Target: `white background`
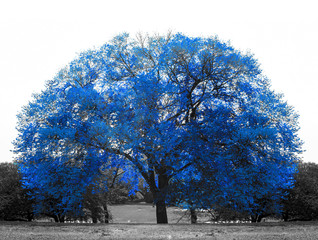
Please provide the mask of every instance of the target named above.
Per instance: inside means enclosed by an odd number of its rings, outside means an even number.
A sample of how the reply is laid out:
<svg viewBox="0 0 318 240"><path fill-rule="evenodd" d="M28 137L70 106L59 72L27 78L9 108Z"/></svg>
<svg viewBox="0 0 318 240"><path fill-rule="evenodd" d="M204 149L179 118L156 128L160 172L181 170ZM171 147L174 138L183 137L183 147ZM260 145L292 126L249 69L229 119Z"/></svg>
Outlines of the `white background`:
<svg viewBox="0 0 318 240"><path fill-rule="evenodd" d="M20 0L1 0L0 5L0 144L0 162L12 161L13 155L10 151L13 147L11 143L16 137L16 113L32 99L31 95L43 89L45 81L52 78L63 67L82 51L99 46L108 41L114 36L125 31L134 36L137 32L166 34L168 30L194 36L207 36L218 35L220 39L231 42L234 47L243 51L250 50L259 61L264 74L271 80L273 89L284 94L286 99L300 115L300 136L305 143L303 158L306 162L318 162L317 128L318 106L317 94L318 80L318 18L316 1L302 0L298 1L272 0L225 0L219 1L197 0L193 1L177 0L146 1L130 0L103 1L91 0L84 1L76 0Z"/></svg>

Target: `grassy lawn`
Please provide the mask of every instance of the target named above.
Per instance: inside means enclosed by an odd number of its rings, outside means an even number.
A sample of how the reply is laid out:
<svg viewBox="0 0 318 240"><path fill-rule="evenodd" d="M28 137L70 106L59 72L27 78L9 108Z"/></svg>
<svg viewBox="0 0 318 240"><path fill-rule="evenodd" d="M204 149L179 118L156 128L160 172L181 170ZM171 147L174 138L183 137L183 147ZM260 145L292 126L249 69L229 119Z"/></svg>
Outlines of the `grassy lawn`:
<svg viewBox="0 0 318 240"><path fill-rule="evenodd" d="M0 240L51 240L55 239L76 240L81 239L85 240L96 239L211 239L234 240L275 239L299 239L303 240L308 239L318 239L318 228L317 223L313 222L299 223L273 223L251 224L224 224L220 225L202 224L193 225L187 224L171 224L167 225L147 224L110 224L106 225L98 224L66 224L44 223L10 223L0 222Z"/></svg>
<svg viewBox="0 0 318 240"><path fill-rule="evenodd" d="M156 223L156 208L151 204L140 203L138 204L132 204L114 205L109 207L110 210L113 217L112 223ZM181 209L176 207L168 207L167 212L169 223L190 223L189 215ZM209 220L209 214L199 213L198 223L203 223Z"/></svg>
<svg viewBox="0 0 318 240"><path fill-rule="evenodd" d="M76 224L66 223L64 224L36 222L0 222L0 240L44 240L63 239L68 240L89 239L210 239L214 240L218 239L223 240L275 239L318 239L318 222L300 222L286 223L282 222L272 223L244 224L205 224L201 222L208 221L208 216L204 214L200 214L199 219L200 224L191 225L187 216L183 217L178 224L176 222L184 215L184 211L177 208L168 208L169 225L157 225L155 217L155 208L148 204L128 204L126 205L114 205L110 207L113 217L113 222L110 224Z"/></svg>

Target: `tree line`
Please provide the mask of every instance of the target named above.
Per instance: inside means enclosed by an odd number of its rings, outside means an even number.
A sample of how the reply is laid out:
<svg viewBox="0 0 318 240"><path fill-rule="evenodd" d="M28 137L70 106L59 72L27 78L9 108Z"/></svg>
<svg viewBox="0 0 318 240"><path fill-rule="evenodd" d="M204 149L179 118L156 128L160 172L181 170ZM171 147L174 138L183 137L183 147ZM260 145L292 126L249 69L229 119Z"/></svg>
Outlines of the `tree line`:
<svg viewBox="0 0 318 240"><path fill-rule="evenodd" d="M107 205L112 204L121 204L136 200L133 196L130 197L128 193L130 188L129 184L118 184L110 191L101 193L93 191L90 186L84 198L85 199L84 210L85 214L81 216L75 216L70 210L66 215L58 214L57 204L59 200L50 198L44 199L42 205L44 206L40 212L36 205L37 203L31 189L27 189L22 186L22 178L15 163L0 163L0 220L9 221L31 221L37 218L49 217L53 219L57 222L62 222L68 220L86 220L91 219L93 223L100 222L107 223L111 221L111 214L107 209ZM224 207L216 207L211 209L211 220L217 221L244 220L260 221L265 217L270 217L281 218L285 221L306 221L318 219L318 191L317 187L318 177L318 164L301 162L298 166L298 170L295 174L295 179L294 186L288 190L288 195L282 200L283 210L280 214L271 211L265 212L260 216L254 215L248 215L248 213L238 212L232 209ZM153 199L148 197L150 191L144 188L142 192L142 200L152 204ZM191 219L192 223L196 223L196 214L192 212ZM177 206L176 202L170 202L170 206Z"/></svg>

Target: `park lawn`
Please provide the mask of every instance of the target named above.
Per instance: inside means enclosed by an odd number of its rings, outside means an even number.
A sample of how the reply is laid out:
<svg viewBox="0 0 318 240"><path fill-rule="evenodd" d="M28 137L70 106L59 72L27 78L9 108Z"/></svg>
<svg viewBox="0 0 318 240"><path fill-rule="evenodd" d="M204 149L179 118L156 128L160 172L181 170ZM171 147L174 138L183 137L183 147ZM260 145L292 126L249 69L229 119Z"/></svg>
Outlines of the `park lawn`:
<svg viewBox="0 0 318 240"><path fill-rule="evenodd" d="M0 240L44 240L63 239L67 240L90 239L180 239L218 239L222 240L259 239L300 239L304 240L309 239L318 239L318 222L297 222L289 223L279 222L275 223L239 224L203 224L209 220L208 214L200 213L198 218L199 224L193 225L189 224L189 216L185 215L186 212L181 209L174 207L168 207L167 212L170 225L160 225L156 224L155 213L155 208L150 204L136 204L113 205L109 207L113 216L112 224L94 224L68 223L62 224L47 222L0 222Z"/></svg>
<svg viewBox="0 0 318 240"><path fill-rule="evenodd" d="M270 223L244 224L222 224L218 225L212 224L198 224L194 225L188 224L170 224L166 225L148 224L75 224L65 223L65 224L33 222L29 223L11 222L0 222L0 240L51 240L55 239L68 240L77 240L82 239L84 240L101 239L184 239L234 240L258 240L269 239L273 240L284 239L299 239L303 240L310 239L314 240L318 238L318 226L316 222Z"/></svg>
<svg viewBox="0 0 318 240"><path fill-rule="evenodd" d="M127 204L115 205L109 206L110 211L113 218L111 223L156 223L156 208L152 204L140 203L134 203L132 204ZM189 212L176 207L168 207L167 210L168 219L169 223L190 223L190 219ZM198 222L203 223L210 220L210 216L206 213L198 213Z"/></svg>

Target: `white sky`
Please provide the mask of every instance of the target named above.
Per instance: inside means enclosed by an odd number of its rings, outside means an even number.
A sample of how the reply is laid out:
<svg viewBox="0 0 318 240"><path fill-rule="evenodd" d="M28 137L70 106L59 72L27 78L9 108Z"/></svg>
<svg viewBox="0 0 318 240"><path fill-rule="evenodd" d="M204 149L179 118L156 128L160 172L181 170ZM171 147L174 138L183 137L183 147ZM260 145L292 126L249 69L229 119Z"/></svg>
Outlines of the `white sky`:
<svg viewBox="0 0 318 240"><path fill-rule="evenodd" d="M287 0L195 0L191 1L181 0L162 0L158 1L144 0L122 0L106 1L88 0L84 1L76 0L20 0L0 0L0 137L0 162L12 161L13 156L10 151L13 147L11 143L17 135L16 128L16 115L23 105L26 105L31 98L31 94L42 90L46 79L50 79L79 53L84 50L102 45L116 35L125 31L133 35L138 32L159 33L164 34L169 30L195 36L206 36L217 35L224 41L230 40L235 49L250 50L259 61L264 74L270 79L275 90L285 94L285 98L300 113L300 136L305 142L304 148L306 152L303 156L305 162L318 162L318 147L316 137L318 130L317 124L318 110L317 90L318 84L318 18L316 0L302 0L297 1Z"/></svg>

